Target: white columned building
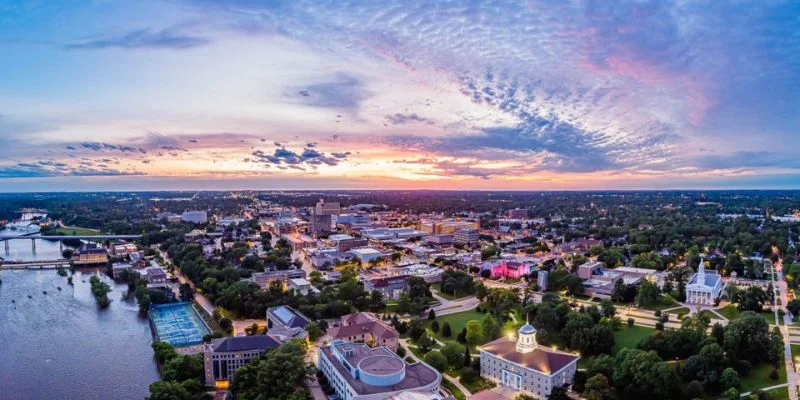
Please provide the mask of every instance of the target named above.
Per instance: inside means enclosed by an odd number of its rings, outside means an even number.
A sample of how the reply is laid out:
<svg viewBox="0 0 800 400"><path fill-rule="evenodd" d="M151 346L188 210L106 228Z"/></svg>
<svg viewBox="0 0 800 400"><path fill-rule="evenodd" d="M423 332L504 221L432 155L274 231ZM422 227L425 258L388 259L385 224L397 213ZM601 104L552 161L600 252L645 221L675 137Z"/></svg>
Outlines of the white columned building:
<svg viewBox="0 0 800 400"><path fill-rule="evenodd" d="M717 271L711 271L707 272L705 269L704 259L701 257L697 272L690 279L686 287L686 303L690 304L705 305L713 305L715 301L720 295L724 286L721 277Z"/></svg>
<svg viewBox="0 0 800 400"><path fill-rule="evenodd" d="M571 384L577 368L577 363L580 357L576 355L539 345L536 340L536 328L527 323L518 330L518 338L503 337L479 347L481 364L481 376L491 380L503 386L544 400L549 395L553 388Z"/></svg>

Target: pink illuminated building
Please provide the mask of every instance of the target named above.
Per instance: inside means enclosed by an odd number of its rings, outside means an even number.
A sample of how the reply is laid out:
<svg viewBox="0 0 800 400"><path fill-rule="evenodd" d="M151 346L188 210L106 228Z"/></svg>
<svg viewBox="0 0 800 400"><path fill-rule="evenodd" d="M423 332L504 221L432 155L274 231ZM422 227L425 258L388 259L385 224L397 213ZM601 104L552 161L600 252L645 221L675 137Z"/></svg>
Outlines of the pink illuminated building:
<svg viewBox="0 0 800 400"><path fill-rule="evenodd" d="M517 279L530 273L530 268L528 265L518 262L502 260L494 264L485 265L483 269L490 269L492 278L508 278Z"/></svg>

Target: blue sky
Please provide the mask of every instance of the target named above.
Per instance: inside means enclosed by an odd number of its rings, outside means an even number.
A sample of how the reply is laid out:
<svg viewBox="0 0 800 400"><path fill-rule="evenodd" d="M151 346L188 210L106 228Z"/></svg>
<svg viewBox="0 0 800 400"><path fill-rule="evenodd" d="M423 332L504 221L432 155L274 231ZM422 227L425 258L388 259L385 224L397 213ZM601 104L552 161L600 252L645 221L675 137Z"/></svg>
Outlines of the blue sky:
<svg viewBox="0 0 800 400"><path fill-rule="evenodd" d="M787 1L634 1L422 2L400 1L113 1L0 1L0 191L77 190L355 188L536 189L800 188L800 132L800 3Z"/></svg>

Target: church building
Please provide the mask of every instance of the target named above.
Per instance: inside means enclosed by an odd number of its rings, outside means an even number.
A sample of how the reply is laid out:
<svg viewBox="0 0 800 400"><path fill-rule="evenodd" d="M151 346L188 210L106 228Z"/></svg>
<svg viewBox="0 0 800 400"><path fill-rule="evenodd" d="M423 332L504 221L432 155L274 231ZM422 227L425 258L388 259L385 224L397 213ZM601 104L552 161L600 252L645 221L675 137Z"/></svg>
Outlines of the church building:
<svg viewBox="0 0 800 400"><path fill-rule="evenodd" d="M686 287L686 303L691 304L713 306L715 301L720 295L724 285L721 276L715 271L706 272L705 268L704 259L701 257L697 272L690 279Z"/></svg>
<svg viewBox="0 0 800 400"><path fill-rule="evenodd" d="M575 374L580 356L539 345L536 340L536 330L531 324L527 323L518 330L518 336L515 341L512 337L503 337L479 347L481 366L481 376L491 380L505 387L531 395L537 398L545 399L550 393L553 388L571 384Z"/></svg>

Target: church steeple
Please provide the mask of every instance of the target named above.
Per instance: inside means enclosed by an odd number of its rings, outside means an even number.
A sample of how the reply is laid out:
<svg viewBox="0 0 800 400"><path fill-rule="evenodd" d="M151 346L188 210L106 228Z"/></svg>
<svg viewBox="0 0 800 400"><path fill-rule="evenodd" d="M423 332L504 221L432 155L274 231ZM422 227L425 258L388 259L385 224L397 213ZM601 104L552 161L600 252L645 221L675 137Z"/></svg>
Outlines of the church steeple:
<svg viewBox="0 0 800 400"><path fill-rule="evenodd" d="M698 267L698 269L696 283L701 284L705 284L706 281L705 276L705 272L704 257L702 256L701 255Z"/></svg>
<svg viewBox="0 0 800 400"><path fill-rule="evenodd" d="M518 331L518 337L516 347L517 351L521 353L526 353L534 351L538 345L536 341L536 330L529 322L526 317L526 324L521 327Z"/></svg>

